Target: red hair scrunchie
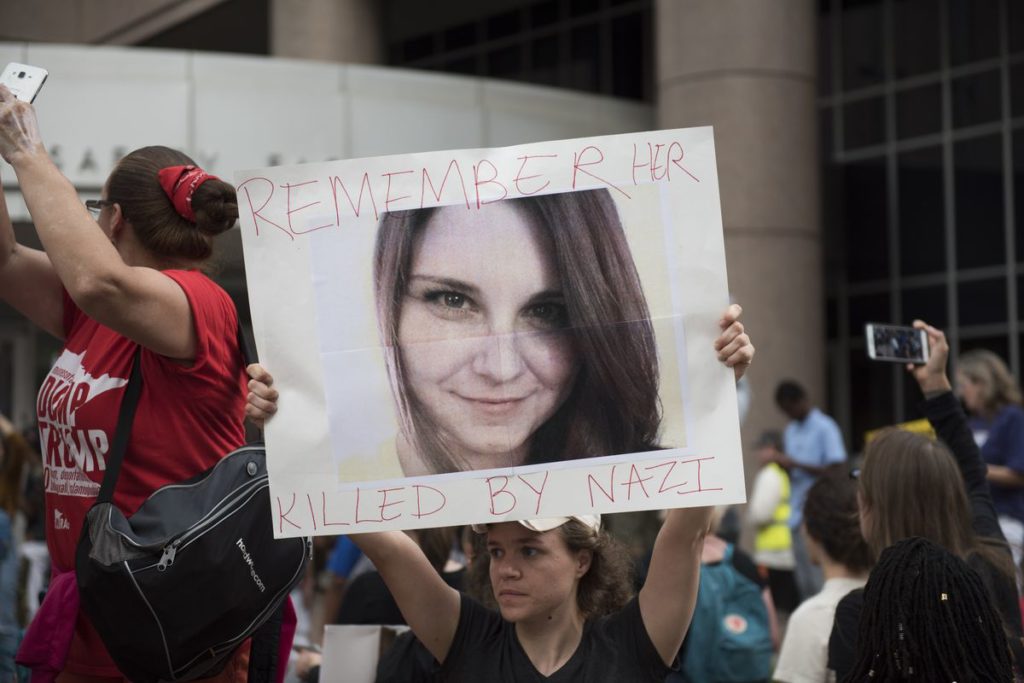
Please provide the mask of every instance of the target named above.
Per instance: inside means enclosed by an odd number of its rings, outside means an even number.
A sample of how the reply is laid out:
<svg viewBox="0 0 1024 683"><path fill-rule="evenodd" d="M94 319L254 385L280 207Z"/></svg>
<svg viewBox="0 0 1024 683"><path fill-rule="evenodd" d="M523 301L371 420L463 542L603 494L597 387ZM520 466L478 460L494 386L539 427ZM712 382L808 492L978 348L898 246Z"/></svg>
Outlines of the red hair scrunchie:
<svg viewBox="0 0 1024 683"><path fill-rule="evenodd" d="M195 216L192 206L192 198L195 191L203 182L212 179L220 179L216 176L211 175L194 165L180 165L163 168L158 173L159 182L178 214L190 223L195 223Z"/></svg>

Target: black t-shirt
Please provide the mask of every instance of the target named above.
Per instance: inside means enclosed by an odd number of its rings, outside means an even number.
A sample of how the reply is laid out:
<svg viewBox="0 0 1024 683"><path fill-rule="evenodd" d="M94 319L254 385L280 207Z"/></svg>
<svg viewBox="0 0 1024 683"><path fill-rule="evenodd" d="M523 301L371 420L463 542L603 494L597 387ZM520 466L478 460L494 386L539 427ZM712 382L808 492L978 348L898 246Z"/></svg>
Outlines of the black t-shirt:
<svg viewBox="0 0 1024 683"><path fill-rule="evenodd" d="M591 683L612 683L650 681L662 682L672 669L662 661L644 626L637 599L633 598L623 609L609 616L586 622L580 644L568 661L548 678L537 671L516 637L514 625L502 619L501 615L462 595L459 623L449 652L441 668L442 679L451 682L526 683L541 681L552 683L584 681Z"/></svg>

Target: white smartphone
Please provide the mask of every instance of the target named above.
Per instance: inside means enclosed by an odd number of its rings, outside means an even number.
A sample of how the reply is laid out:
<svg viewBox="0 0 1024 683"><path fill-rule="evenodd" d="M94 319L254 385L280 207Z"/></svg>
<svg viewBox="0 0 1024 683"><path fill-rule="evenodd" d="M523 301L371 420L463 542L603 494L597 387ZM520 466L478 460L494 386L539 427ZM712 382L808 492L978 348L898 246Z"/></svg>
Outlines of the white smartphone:
<svg viewBox="0 0 1024 683"><path fill-rule="evenodd" d="M32 103L48 76L48 71L42 68L13 62L7 65L0 76L0 83L8 87L17 98L23 101Z"/></svg>
<svg viewBox="0 0 1024 683"><path fill-rule="evenodd" d="M865 330L868 356L873 360L905 363L922 364L926 363L929 357L929 350L927 334L924 330L906 326L872 323L866 323Z"/></svg>

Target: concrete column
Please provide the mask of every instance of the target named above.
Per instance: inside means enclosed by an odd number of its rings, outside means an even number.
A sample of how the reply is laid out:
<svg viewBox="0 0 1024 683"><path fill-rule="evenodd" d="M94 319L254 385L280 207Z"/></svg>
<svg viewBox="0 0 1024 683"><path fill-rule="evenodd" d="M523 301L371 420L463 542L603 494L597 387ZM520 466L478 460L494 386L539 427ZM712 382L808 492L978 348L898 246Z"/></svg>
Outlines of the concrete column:
<svg viewBox="0 0 1024 683"><path fill-rule="evenodd" d="M351 63L378 64L385 60L385 47L382 42L381 23L381 3L377 0L271 0L271 51L273 56Z"/></svg>
<svg viewBox="0 0 1024 683"><path fill-rule="evenodd" d="M811 0L656 0L657 121L661 128L714 125L730 287L733 297L745 307L744 320L754 338L758 356L749 374L754 399L743 430L744 446L749 446L764 428L782 428L786 419L774 406L774 390L779 380L792 377L804 385L817 405L824 400L825 356L823 261L820 219L816 97L816 4ZM756 465L748 460L747 473L754 473Z"/></svg>

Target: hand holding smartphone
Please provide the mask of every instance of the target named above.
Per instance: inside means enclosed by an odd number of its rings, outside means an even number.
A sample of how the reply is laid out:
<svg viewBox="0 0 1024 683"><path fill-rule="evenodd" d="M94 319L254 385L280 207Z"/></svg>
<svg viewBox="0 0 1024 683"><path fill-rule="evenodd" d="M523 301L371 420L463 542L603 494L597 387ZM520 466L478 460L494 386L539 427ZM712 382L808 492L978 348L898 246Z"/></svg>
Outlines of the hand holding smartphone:
<svg viewBox="0 0 1024 683"><path fill-rule="evenodd" d="M927 363L929 356L928 336L925 330L906 326L872 323L867 323L865 327L865 333L869 358L873 360L915 364L920 365Z"/></svg>
<svg viewBox="0 0 1024 683"><path fill-rule="evenodd" d="M47 69L13 62L7 65L0 76L0 84L4 85L20 100L31 103L37 95L48 75Z"/></svg>

